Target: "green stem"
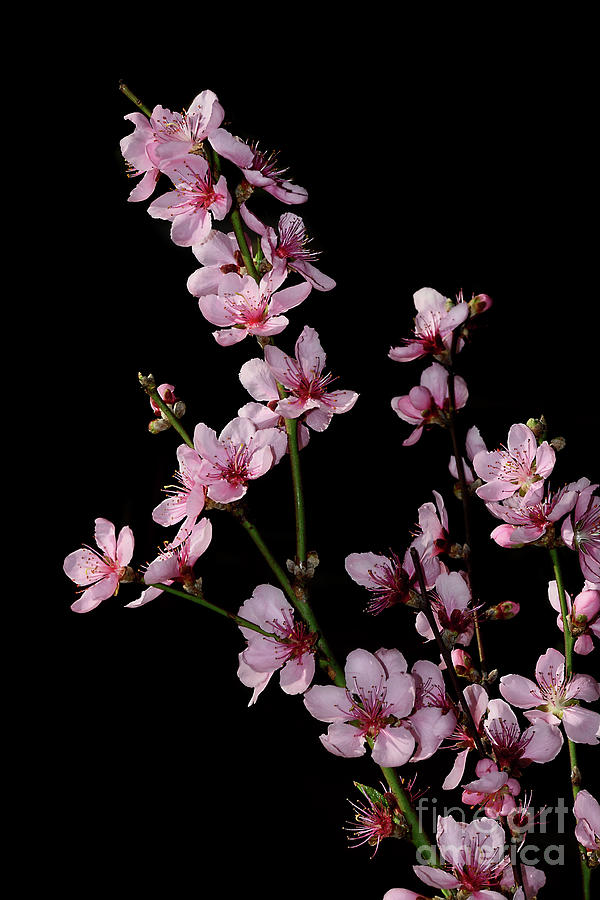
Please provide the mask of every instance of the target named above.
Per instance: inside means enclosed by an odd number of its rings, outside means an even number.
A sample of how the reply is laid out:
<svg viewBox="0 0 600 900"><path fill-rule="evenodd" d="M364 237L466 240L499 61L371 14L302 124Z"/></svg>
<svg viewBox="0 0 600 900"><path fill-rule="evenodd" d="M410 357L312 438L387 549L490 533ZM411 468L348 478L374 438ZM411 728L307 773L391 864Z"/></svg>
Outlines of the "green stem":
<svg viewBox="0 0 600 900"><path fill-rule="evenodd" d="M144 105L140 99L127 87L123 81L119 81L119 90L139 109L149 118L151 117L152 113L150 109Z"/></svg>
<svg viewBox="0 0 600 900"><path fill-rule="evenodd" d="M201 595L194 594L174 588L169 585L157 583L149 586L192 601L231 620L238 626L250 629L266 637L271 637L279 640L276 635L263 629L254 623L204 599Z"/></svg>
<svg viewBox="0 0 600 900"><path fill-rule="evenodd" d="M151 376L143 376L140 374L138 378L142 386L148 395L156 404L174 429L178 432L185 442L190 448L194 447L193 441L188 434L184 427L161 397L155 384Z"/></svg>
<svg viewBox="0 0 600 900"><path fill-rule="evenodd" d="M288 440L288 446L291 468L295 508L296 530L296 563L302 567L306 565L307 550L306 545L306 529L305 512L300 465L298 441L298 419L286 419L285 424Z"/></svg>
<svg viewBox="0 0 600 900"><path fill-rule="evenodd" d="M554 548L548 548L551 558L558 591L563 627L565 658L565 680L572 676L573 649L574 641L571 631L570 619L558 551ZM576 744L567 738L571 771L570 779L574 803L579 792L581 777L577 761ZM590 900L590 885L591 871L587 865L584 856L584 850L580 847L579 852L584 900Z"/></svg>
<svg viewBox="0 0 600 900"><path fill-rule="evenodd" d="M246 269L249 275L253 277L256 282L260 282L260 276L256 270L248 244L245 236L242 219L237 205L231 210L230 217L232 225L244 263Z"/></svg>
<svg viewBox="0 0 600 900"><path fill-rule="evenodd" d="M435 845L422 829L417 815L404 789L395 769L382 766L380 767L390 791L395 797L404 816L411 830L411 841L420 853L420 858L419 862L425 865L439 865L439 859Z"/></svg>

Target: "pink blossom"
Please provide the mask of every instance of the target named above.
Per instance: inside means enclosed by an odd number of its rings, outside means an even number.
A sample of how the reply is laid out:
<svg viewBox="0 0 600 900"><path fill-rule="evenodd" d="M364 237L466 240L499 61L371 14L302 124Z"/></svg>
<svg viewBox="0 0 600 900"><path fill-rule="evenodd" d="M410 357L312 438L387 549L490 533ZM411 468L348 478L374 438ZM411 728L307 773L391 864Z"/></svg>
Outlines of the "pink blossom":
<svg viewBox="0 0 600 900"><path fill-rule="evenodd" d="M429 660L419 660L412 666L411 673L415 681L415 709L408 718L407 722L417 742L417 748L411 759L412 762L417 762L431 757L439 748L443 740L450 737L454 732L457 725L457 719L453 705L447 695L442 672L439 666Z"/></svg>
<svg viewBox="0 0 600 900"><path fill-rule="evenodd" d="M536 682L521 675L511 674L500 678L500 693L510 704L526 710L525 716L534 723L544 722L555 728L562 721L567 737L572 741L578 743L597 744L600 725L600 714L582 707L580 701L594 701L600 697L600 684L591 676L580 674L566 676L565 655L550 647L538 660L536 667Z"/></svg>
<svg viewBox="0 0 600 900"><path fill-rule="evenodd" d="M403 446L409 446L418 442L424 428L436 424L443 426L447 425L449 408L448 371L436 361L421 374L420 385L412 388L407 395L394 397L391 402L392 407L400 418L416 427L407 439L403 441ZM468 391L465 381L459 376L455 376L455 396L457 409L464 407L468 398Z"/></svg>
<svg viewBox="0 0 600 900"><path fill-rule="evenodd" d="M250 334L260 337L267 337L281 332L289 323L287 318L280 314L302 303L311 291L311 285L306 282L277 291L283 279L282 275L275 277L270 271L261 280L259 284L249 275L241 276L235 273L227 274L220 279L218 293L201 296L199 300L199 308L206 319L222 329L212 334L221 346L228 346L238 343Z"/></svg>
<svg viewBox="0 0 600 900"><path fill-rule="evenodd" d="M426 884L440 890L458 888L463 890L474 900L505 900L505 895L494 888L502 888L506 879L506 873L510 866L510 860L505 854L505 838L503 828L494 819L482 817L470 823L458 822L451 816L439 816L437 827L437 843L441 854L447 864L446 868L417 865L413 867L416 874Z"/></svg>
<svg viewBox="0 0 600 900"><path fill-rule="evenodd" d="M155 143L155 137L153 128L149 120L144 114L136 112L125 115L125 119L134 123L135 127L134 131L120 141L121 152L127 164L129 178L143 176L138 183L132 190L128 198L129 202L138 202L148 199L155 189L160 173L159 167L150 155L149 151Z"/></svg>
<svg viewBox="0 0 600 900"><path fill-rule="evenodd" d="M477 477L472 465L473 460L476 454L487 449L477 426L473 426L467 431L465 447L468 459L463 459L463 468L465 479L468 486L476 481ZM458 473L456 459L453 455L449 463L449 468L450 472L455 479L458 479Z"/></svg>
<svg viewBox="0 0 600 900"><path fill-rule="evenodd" d="M578 553L581 570L585 579L600 584L600 498L594 494L599 485L590 483L588 478L584 478L572 485L578 492L577 500L572 513L564 520L561 531L561 536L567 546Z"/></svg>
<svg viewBox="0 0 600 900"><path fill-rule="evenodd" d="M304 696L304 703L311 715L321 721L330 723L327 734L321 736L321 741L329 752L341 757L358 757L364 755L367 738L372 742L372 755L375 762L384 767L401 766L409 760L415 747L415 740L405 720L412 710L415 698L415 685L413 677L408 674L406 661L400 651L381 649L375 654L358 648L348 655L345 667L346 688L329 685L311 687Z"/></svg>
<svg viewBox="0 0 600 900"><path fill-rule="evenodd" d="M476 747L474 737L464 723L459 722L451 735L453 741L452 748L458 751L453 767L442 784L443 790L450 790L457 787L462 779L469 751ZM481 734L482 728L482 720L488 705L488 694L480 684L470 684L464 689L463 694L478 732Z"/></svg>
<svg viewBox="0 0 600 900"><path fill-rule="evenodd" d="M563 744L562 733L555 726L544 721L537 721L522 732L514 711L503 699L494 699L489 701L486 719L484 723L484 730L492 746L494 755L499 767L505 769L517 777L530 762L545 763L555 758Z"/></svg>
<svg viewBox="0 0 600 900"><path fill-rule="evenodd" d="M243 684L254 689L249 705L253 705L275 671L280 670L280 686L286 694L297 694L306 691L314 676L316 635L310 631L305 624L294 622L294 610L280 589L268 584L262 584L255 588L251 597L241 605L238 615L274 634L274 637L266 637L248 628L239 627L247 641L247 648L240 653L238 675Z"/></svg>
<svg viewBox="0 0 600 900"><path fill-rule="evenodd" d="M138 599L127 604L127 608L139 608L154 599L162 593L162 588L151 586L157 584L170 585L174 583L185 585L192 585L195 580L193 569L194 565L210 544L212 536L212 523L207 519L203 519L190 529L186 523L182 526L173 541L165 546L148 566L144 574L144 582L149 586Z"/></svg>
<svg viewBox="0 0 600 900"><path fill-rule="evenodd" d="M385 794L380 794L372 789L367 790L364 785L355 782L355 786L361 791L368 804L350 802L355 812L355 818L356 824L350 824L346 830L352 833L348 838L357 847L367 843L375 848L371 857L374 857L382 840L398 833L399 829L394 819L395 798L391 795L392 806L388 801Z"/></svg>
<svg viewBox="0 0 600 900"><path fill-rule="evenodd" d="M116 594L121 581L129 578L128 565L132 559L134 547L134 537L130 527L126 525L121 529L117 539L114 524L106 519L98 517L95 521L95 540L100 552L86 546L69 554L64 561L63 567L66 575L77 585L82 587L87 586L79 598L70 606L74 612L88 612L95 608L104 600Z"/></svg>
<svg viewBox="0 0 600 900"><path fill-rule="evenodd" d="M205 239L212 228L212 219L222 220L228 214L231 204L231 199L224 176L220 176L216 183L206 160L202 156L189 155L186 159L165 162L161 169L172 181L175 188L153 201L148 208L148 213L154 218L172 221L171 238L176 245L188 247Z"/></svg>
<svg viewBox="0 0 600 900"><path fill-rule="evenodd" d="M477 488L477 495L485 501L500 501L512 496L517 492L523 497L532 484L548 477L552 471L555 463L555 450L545 441L538 446L534 433L527 425L520 423L511 426L508 436L507 448L503 450L489 451L482 449L473 457L473 467L477 475L486 483Z"/></svg>
<svg viewBox="0 0 600 900"><path fill-rule="evenodd" d="M241 383L256 401L266 401L265 405L259 402L246 404L238 410L238 415L250 418L259 429L263 428L276 427L285 433L285 419L276 410L280 397L276 379L264 359L252 358L242 365L239 375ZM298 422L297 435L299 450L308 444L310 434L309 430L302 422Z"/></svg>
<svg viewBox="0 0 600 900"><path fill-rule="evenodd" d="M221 281L224 275L233 274L243 277L247 274L241 252L234 233L225 234L213 228L202 242L193 244L191 249L194 255L202 265L189 276L187 283L187 288L192 295L198 298L213 295L218 295Z"/></svg>
<svg viewBox="0 0 600 900"><path fill-rule="evenodd" d="M576 638L573 649L577 653L581 655L588 655L594 649L593 636L600 639L600 585L585 587L575 598L573 604L569 594L565 591L565 597L570 628L572 633ZM564 627L557 584L556 581L550 581L548 587L548 595L551 605L558 612L557 625L564 633Z"/></svg>
<svg viewBox="0 0 600 900"><path fill-rule="evenodd" d="M555 492L549 492L543 497L544 482L540 481L531 486L524 497L520 497L518 494L502 502L487 502L486 506L495 517L504 521L508 525L499 526L489 535L501 546L508 547L537 541L564 516L574 507L578 496L576 490L570 490L567 485Z"/></svg>
<svg viewBox="0 0 600 900"><path fill-rule="evenodd" d="M197 452L183 443L177 450L177 456L179 468L174 477L177 484L164 488L167 495L166 499L156 506L151 516L155 522L164 526L170 526L185 520L187 530L191 529L204 507L207 488L201 479L202 467L202 462Z"/></svg>
<svg viewBox="0 0 600 900"><path fill-rule="evenodd" d="M444 639L450 643L466 646L471 642L474 632L473 610L471 606L471 592L463 574L459 572L441 572L436 579L431 602L432 612ZM427 640L433 640L435 636L424 613L419 611L415 621L415 626L419 634Z"/></svg>
<svg viewBox="0 0 600 900"><path fill-rule="evenodd" d="M181 160L189 155L203 154L203 142L216 133L224 117L224 111L215 93L209 90L204 90L195 97L187 111L183 113L174 112L161 106L154 106L150 122L154 135L154 144L150 151L152 157L164 172L165 165L174 160Z"/></svg>
<svg viewBox="0 0 600 900"><path fill-rule="evenodd" d="M231 161L241 169L245 180L250 189L261 188L281 201L289 205L294 205L306 202L308 195L306 189L295 184L290 180L284 177L287 170L280 168L276 153L268 153L259 148L258 143L248 144L223 129L218 129L211 137L210 142L219 155Z"/></svg>
<svg viewBox="0 0 600 900"><path fill-rule="evenodd" d="M304 415L304 420L309 427L320 432L327 428L334 414L346 413L353 407L358 397L357 392L345 390L330 391L326 390L334 379L330 374L323 375L326 357L316 331L306 325L295 343L295 358L289 356L273 345L266 346L264 350L266 362L274 376L289 393L284 399L280 400L275 408L276 412L286 418L297 418Z"/></svg>
<svg viewBox="0 0 600 900"><path fill-rule="evenodd" d="M496 763L489 759L480 759L476 765L477 779L463 786L462 802L471 806L479 806L483 807L487 816L494 818L507 815L516 808L515 797L520 791L520 786L518 781L499 769Z"/></svg>
<svg viewBox="0 0 600 900"><path fill-rule="evenodd" d="M391 348L388 355L393 360L402 362L414 360L423 356L430 355L441 361L447 361L451 346L453 330L462 325L469 315L469 306L464 300L455 304L432 288L422 288L413 295L416 310L414 337L403 340L404 346Z"/></svg>
<svg viewBox="0 0 600 900"><path fill-rule="evenodd" d="M244 221L261 235L261 247L265 258L275 273L297 272L318 291L329 291L335 287L335 281L318 270L313 264L320 252L309 249L310 241L302 218L292 212L286 212L280 216L276 230L266 226L255 217L245 213Z"/></svg>
<svg viewBox="0 0 600 900"><path fill-rule="evenodd" d="M600 803L586 790L580 790L577 794L574 804L573 811L577 821L575 831L576 840L589 851L600 851Z"/></svg>
<svg viewBox="0 0 600 900"><path fill-rule="evenodd" d="M241 499L247 491L248 482L265 474L282 455L285 447L286 438L277 428L260 430L247 418L237 417L227 424L217 439L215 431L209 428L203 422L197 425L194 432L194 448L203 461L198 476L208 487L207 495L211 500L222 503L228 503Z"/></svg>
<svg viewBox="0 0 600 900"><path fill-rule="evenodd" d="M399 602L411 605L415 595L421 593L410 549L405 552L402 562L396 554L390 551L390 557L370 552L348 554L345 560L345 568L350 577L358 584L366 588L372 595L365 611L375 615ZM432 587L440 570L440 562L434 557L421 562L427 589Z"/></svg>
<svg viewBox="0 0 600 900"><path fill-rule="evenodd" d="M448 530L449 526L448 515L442 495L433 489L435 504L429 501L421 505L418 509L418 523L415 530L416 538L413 544L418 545L423 559L428 559L449 552L451 545Z"/></svg>

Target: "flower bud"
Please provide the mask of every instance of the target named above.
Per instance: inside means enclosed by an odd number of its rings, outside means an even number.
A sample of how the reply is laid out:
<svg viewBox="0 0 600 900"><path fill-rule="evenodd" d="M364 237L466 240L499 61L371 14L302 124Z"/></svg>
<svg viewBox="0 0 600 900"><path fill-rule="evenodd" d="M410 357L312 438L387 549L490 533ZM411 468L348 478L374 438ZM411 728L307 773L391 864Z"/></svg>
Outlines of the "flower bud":
<svg viewBox="0 0 600 900"><path fill-rule="evenodd" d="M473 316L480 314L484 312L491 307L493 300L488 294L479 294L473 296L469 302L470 315Z"/></svg>
<svg viewBox="0 0 600 900"><path fill-rule="evenodd" d="M486 618L490 620L504 620L512 618L520 612L520 604L514 601L507 600L500 603L495 606L488 608Z"/></svg>
<svg viewBox="0 0 600 900"><path fill-rule="evenodd" d="M529 418L526 423L527 427L529 427L535 436L539 445L546 439L547 429L547 423L543 414L539 419L533 418Z"/></svg>
<svg viewBox="0 0 600 900"><path fill-rule="evenodd" d="M186 406L184 402L178 399L173 405L172 410L175 417L179 419L182 418L186 411Z"/></svg>
<svg viewBox="0 0 600 900"><path fill-rule="evenodd" d="M148 424L148 431L153 434L157 434L163 431L168 430L171 426L169 422L165 419L161 418L157 418L152 420Z"/></svg>

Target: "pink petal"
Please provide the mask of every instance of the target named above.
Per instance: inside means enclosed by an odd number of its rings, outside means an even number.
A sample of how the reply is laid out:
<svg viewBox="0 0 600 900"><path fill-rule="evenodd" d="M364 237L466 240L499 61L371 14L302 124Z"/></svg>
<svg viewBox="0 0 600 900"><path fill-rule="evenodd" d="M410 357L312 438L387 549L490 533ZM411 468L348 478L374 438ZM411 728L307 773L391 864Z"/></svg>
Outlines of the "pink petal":
<svg viewBox="0 0 600 900"><path fill-rule="evenodd" d="M506 701L514 706L525 709L541 705L545 702L539 690L538 686L531 680L525 677L515 674L504 676L501 677L499 686L500 692Z"/></svg>
<svg viewBox="0 0 600 900"><path fill-rule="evenodd" d="M599 743L598 735L600 730L600 714L580 706L564 708L563 715L563 723L566 735L572 742L595 745Z"/></svg>
<svg viewBox="0 0 600 900"><path fill-rule="evenodd" d="M315 685L308 690L304 697L304 704L311 715L318 720L325 722L347 721L353 717L345 689L332 685Z"/></svg>
<svg viewBox="0 0 600 900"><path fill-rule="evenodd" d="M386 767L394 767L403 765L411 758L415 745L415 740L408 728L400 726L382 728L375 739L372 754L373 759L378 765Z"/></svg>

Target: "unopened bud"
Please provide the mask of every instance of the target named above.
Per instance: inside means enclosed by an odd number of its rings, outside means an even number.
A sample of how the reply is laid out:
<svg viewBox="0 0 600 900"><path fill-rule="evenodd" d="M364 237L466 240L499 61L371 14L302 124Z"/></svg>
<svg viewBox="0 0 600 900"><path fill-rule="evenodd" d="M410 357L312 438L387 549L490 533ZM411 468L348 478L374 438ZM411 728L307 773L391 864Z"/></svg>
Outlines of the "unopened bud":
<svg viewBox="0 0 600 900"><path fill-rule="evenodd" d="M184 401L179 400L174 403L172 409L173 413L177 419L182 418L186 411L186 406Z"/></svg>
<svg viewBox="0 0 600 900"><path fill-rule="evenodd" d="M552 439L549 443L554 450L558 452L562 450L566 445L566 441L564 437L559 436Z"/></svg>
<svg viewBox="0 0 600 900"><path fill-rule="evenodd" d="M235 195L238 205L245 203L251 196L255 188L246 181L247 180L242 180L235 190Z"/></svg>
<svg viewBox="0 0 600 900"><path fill-rule="evenodd" d="M171 427L169 422L165 419L161 418L151 420L148 424L148 431L153 434L157 434L167 430Z"/></svg>
<svg viewBox="0 0 600 900"><path fill-rule="evenodd" d="M486 294L479 294L472 297L468 305L469 305L470 315L473 316L480 314L490 308L493 302L491 297Z"/></svg>
<svg viewBox="0 0 600 900"><path fill-rule="evenodd" d="M489 608L486 612L486 618L490 620L503 620L510 619L517 615L520 610L520 604L514 601L507 600Z"/></svg>
<svg viewBox="0 0 600 900"><path fill-rule="evenodd" d="M138 372L138 379L143 389L149 392L156 388L156 383L153 375L149 373L149 374L145 376Z"/></svg>
<svg viewBox="0 0 600 900"><path fill-rule="evenodd" d="M526 423L527 427L529 427L534 434L539 445L545 440L547 431L547 423L543 414L539 419L533 418L529 418Z"/></svg>

